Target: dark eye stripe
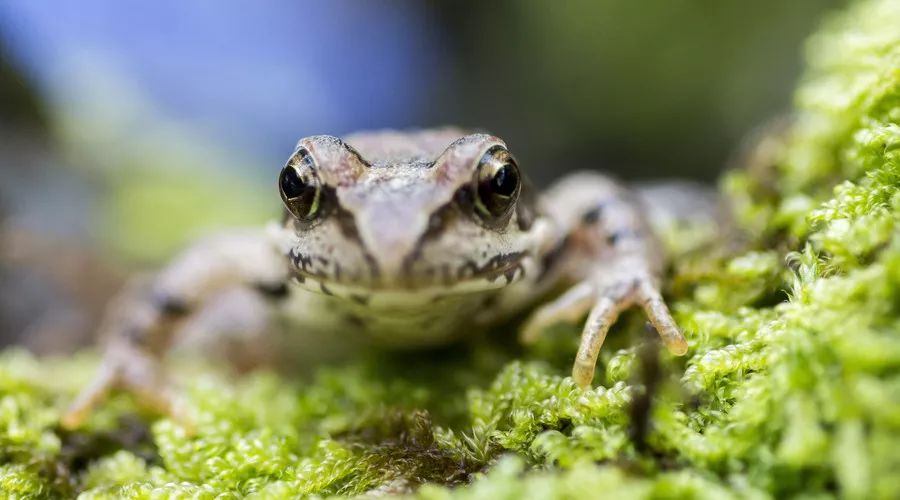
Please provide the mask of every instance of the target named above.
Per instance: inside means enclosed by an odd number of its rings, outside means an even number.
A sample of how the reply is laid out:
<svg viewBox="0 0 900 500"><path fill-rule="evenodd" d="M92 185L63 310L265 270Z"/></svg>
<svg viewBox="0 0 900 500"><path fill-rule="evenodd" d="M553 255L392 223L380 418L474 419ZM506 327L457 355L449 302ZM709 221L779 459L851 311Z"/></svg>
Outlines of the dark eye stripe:
<svg viewBox="0 0 900 500"><path fill-rule="evenodd" d="M521 185L517 202L516 203L516 212L517 222L520 230L525 231L529 230L538 214L537 199L536 192L525 177L520 180Z"/></svg>

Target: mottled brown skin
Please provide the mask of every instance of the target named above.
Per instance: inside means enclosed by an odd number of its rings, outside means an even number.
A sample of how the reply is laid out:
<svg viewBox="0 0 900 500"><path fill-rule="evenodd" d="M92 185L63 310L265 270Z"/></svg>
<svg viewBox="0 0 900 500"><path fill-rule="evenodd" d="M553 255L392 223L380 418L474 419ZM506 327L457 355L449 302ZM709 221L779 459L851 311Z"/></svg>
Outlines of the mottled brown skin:
<svg viewBox="0 0 900 500"><path fill-rule="evenodd" d="M343 140L329 136L304 137L280 174L279 183L286 210L282 223L260 230L234 231L197 243L149 282L127 292L112 308L105 327L111 340L97 379L78 397L62 423L76 427L113 388L126 389L162 412L184 419L178 398L163 375L159 362L188 319L209 308L215 297L236 289L253 290L272 300L273 308L255 307L260 317L278 313L293 318L298 333L358 330L384 344L407 348L449 342L462 332L477 330L527 309L537 307L521 330L523 342L533 342L549 324L587 318L572 374L578 385L589 386L605 335L621 311L635 304L642 307L672 353L682 355L688 349L658 290L664 260L639 207L627 189L597 173L570 175L540 195L533 191L501 139L450 128L412 132L387 131L350 135ZM216 309L214 316L226 320L237 308ZM549 292L563 286L569 291L545 303Z"/></svg>

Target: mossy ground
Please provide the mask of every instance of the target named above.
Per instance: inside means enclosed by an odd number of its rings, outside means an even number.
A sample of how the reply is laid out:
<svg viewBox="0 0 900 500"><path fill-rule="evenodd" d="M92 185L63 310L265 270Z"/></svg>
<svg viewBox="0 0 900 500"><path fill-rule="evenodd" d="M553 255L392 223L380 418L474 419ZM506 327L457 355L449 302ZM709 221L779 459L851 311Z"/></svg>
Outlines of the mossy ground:
<svg viewBox="0 0 900 500"><path fill-rule="evenodd" d="M573 329L559 328L533 349L518 348L511 331L440 352L414 356L374 353L347 366L322 368L311 381L291 381L263 372L235 379L219 368L184 366L174 371L186 384L197 427L191 435L169 420L143 416L129 397L117 396L80 432L64 432L56 425L61 411L90 375L97 361L91 353L73 359L39 360L14 349L0 355L0 490L13 497L152 498L187 497L207 498L354 495L377 489L386 492L416 486L420 497L590 497L601 491L614 497L758 497L787 496L900 497L900 70L900 4L890 0L862 1L831 17L809 43L808 70L796 93L796 108L790 122L769 134L721 184L735 219L733 230L701 248L678 244L669 294L692 348L684 359L661 354L638 313L625 316L602 353L595 390L582 391L566 376L577 339ZM689 233L674 227L667 239L683 243Z"/></svg>

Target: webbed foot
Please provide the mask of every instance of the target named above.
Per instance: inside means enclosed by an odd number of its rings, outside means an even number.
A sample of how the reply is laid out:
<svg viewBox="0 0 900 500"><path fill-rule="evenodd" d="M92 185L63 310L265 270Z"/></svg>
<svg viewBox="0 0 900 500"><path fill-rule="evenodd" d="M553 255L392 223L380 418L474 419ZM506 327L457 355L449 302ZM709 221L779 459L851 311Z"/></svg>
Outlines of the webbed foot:
<svg viewBox="0 0 900 500"><path fill-rule="evenodd" d="M61 425L69 430L79 427L101 403L105 401L114 390L122 390L135 396L139 405L153 412L168 416L185 425L190 427L182 397L165 375L158 359L136 347L122 343L115 343L109 346L98 372L90 384L82 390L61 418Z"/></svg>

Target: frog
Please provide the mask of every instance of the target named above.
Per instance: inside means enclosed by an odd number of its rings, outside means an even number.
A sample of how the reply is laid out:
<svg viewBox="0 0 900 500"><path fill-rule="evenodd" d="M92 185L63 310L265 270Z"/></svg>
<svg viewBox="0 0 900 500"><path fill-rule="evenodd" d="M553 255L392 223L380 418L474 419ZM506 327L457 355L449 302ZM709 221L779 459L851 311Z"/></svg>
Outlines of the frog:
<svg viewBox="0 0 900 500"><path fill-rule="evenodd" d="M293 319L297 335L313 331L337 334L353 329L390 348L414 349L446 344L516 317L525 318L518 332L522 343L531 345L555 324L584 322L570 377L580 387L590 389L603 341L621 313L634 305L642 309L668 351L677 356L686 354L689 346L660 292L667 258L633 189L595 170L570 173L539 193L498 136L451 127L407 131L381 130L344 136L318 135L302 138L278 174L277 186L283 207L282 218L263 227L229 230L199 240L143 283L131 287L114 300L101 329L108 341L97 373L62 416L64 427L78 428L114 389L131 393L145 406L182 420L187 418L177 389L167 375L162 362L188 320L210 307L214 297L238 289L260 299L259 315L283 314ZM225 325L236 308L219 308L214 312Z"/></svg>

